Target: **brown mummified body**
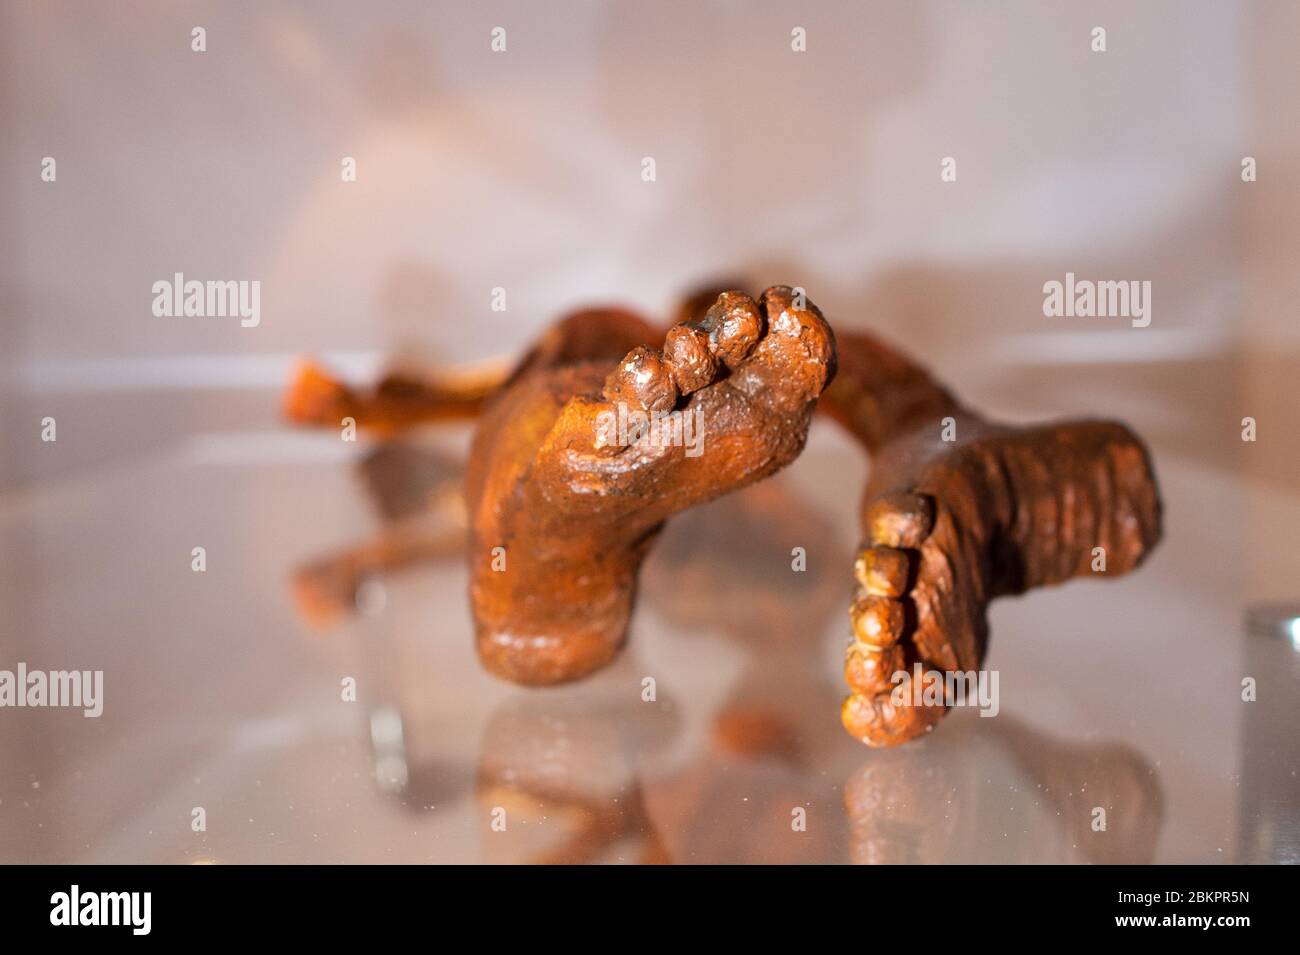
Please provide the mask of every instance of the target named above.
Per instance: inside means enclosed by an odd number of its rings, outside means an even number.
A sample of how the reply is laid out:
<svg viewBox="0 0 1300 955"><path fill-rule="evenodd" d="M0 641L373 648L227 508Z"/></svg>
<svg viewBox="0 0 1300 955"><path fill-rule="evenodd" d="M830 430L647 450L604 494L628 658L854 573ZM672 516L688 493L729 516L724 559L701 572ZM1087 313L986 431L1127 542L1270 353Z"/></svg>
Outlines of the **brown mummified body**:
<svg viewBox="0 0 1300 955"><path fill-rule="evenodd" d="M555 324L509 374L434 379L389 376L371 393L354 391L309 365L290 389L285 410L293 421L336 426L343 415L382 435L425 422L480 416L465 482L473 609L479 654L490 671L519 683L544 684L578 679L611 661L625 638L640 563L668 516L773 474L800 453L816 403L864 444L873 462L860 513L865 540L854 567L861 588L849 608L853 631L844 673L852 691L841 710L846 729L869 746L895 745L932 729L946 708L914 705L893 696L894 675L919 663L926 671L970 671L981 667L989 640L985 609L991 599L1094 572L1094 556L1101 547L1108 577L1135 568L1160 538L1160 503L1149 455L1131 430L1114 422L1082 421L1027 428L994 425L965 407L918 365L866 333L832 334L817 308L787 287L773 287L756 300L736 291L692 296L665 337L631 312L613 308L579 311ZM705 453L691 459L681 449L641 440L624 448L601 439L600 416L621 405L650 413L691 408L704 421ZM421 553L417 547L372 548L367 567L391 553L395 563Z"/></svg>

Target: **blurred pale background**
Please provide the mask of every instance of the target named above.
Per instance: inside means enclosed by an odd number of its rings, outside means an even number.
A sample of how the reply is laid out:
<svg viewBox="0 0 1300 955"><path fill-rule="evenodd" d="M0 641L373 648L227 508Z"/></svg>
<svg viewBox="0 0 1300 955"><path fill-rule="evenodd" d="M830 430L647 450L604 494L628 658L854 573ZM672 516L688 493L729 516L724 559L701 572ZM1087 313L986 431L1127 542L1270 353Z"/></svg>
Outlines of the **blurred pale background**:
<svg viewBox="0 0 1300 955"><path fill-rule="evenodd" d="M312 354L361 380L397 353L431 363L464 363L516 352L566 308L614 300L663 316L684 289L719 276L803 285L836 327L873 329L926 361L972 405L1012 421L1093 414L1121 418L1151 443L1166 499L1166 541L1141 573L995 605L991 665L1001 669L1005 709L1055 738L1121 743L1141 756L1164 793L1156 859L1184 862L1240 859L1242 609L1256 600L1300 600L1300 442L1294 423L1300 235L1300 73L1293 50L1300 14L1292 3L613 3L24 3L0 2L0 368L4 375L0 489L0 663L106 668L106 717L0 712L0 860L465 859L488 855L476 805L449 783L460 816L389 820L372 784L320 796L316 782L366 774L364 720L327 703L338 675L374 654L313 642L295 618L285 581L294 564L363 537L375 524L348 471L357 448L280 427L277 394L297 354ZM519 693L478 673L469 650L462 572L454 564L391 596L386 626L437 645L439 672L464 674L421 718L439 758L474 765L486 712ZM845 579L866 460L829 425L817 424L805 457L778 481L826 524L828 580ZM1065 275L1153 282L1153 321L1043 318L1042 284ZM153 317L151 284L180 270L189 278L261 280L261 320ZM702 725L736 667L697 644L678 649L651 605L634 637L665 674L677 667ZM188 809L200 801L288 805L299 788L318 792L318 818L193 842ZM830 725L844 620L811 621ZM867 764L869 755L844 738L822 766ZM187 554L206 542L214 568L197 584ZM277 780L248 767L258 747L276 754ZM394 687L401 709L420 712L420 688ZM988 826L968 858L996 857ZM1259 420L1258 443L1239 440L1245 415ZM40 441L42 417L58 419L58 442ZM1257 158L1259 181L1241 182L1242 157ZM1108 52L1090 51L1092 27L1106 27ZM358 182L340 181L342 157L356 157ZM206 28L207 53L190 51L192 27ZM957 159L957 182L939 181L944 156ZM43 156L57 159L57 182L40 181ZM507 29L507 52L489 49L494 26ZM681 753L704 732L686 717ZM793 27L807 29L807 52L791 52ZM490 310L492 288L507 289L507 311ZM221 774L219 796L188 791ZM641 181L645 156L656 159L657 182ZM374 829L357 836L345 803Z"/></svg>

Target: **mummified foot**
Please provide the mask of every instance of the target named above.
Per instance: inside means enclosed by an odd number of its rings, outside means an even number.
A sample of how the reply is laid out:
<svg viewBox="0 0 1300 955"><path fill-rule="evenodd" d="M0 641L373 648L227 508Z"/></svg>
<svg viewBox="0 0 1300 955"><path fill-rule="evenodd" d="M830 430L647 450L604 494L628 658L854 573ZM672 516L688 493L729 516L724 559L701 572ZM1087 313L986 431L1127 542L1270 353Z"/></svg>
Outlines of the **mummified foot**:
<svg viewBox="0 0 1300 955"><path fill-rule="evenodd" d="M723 293L703 317L670 328L662 350L645 344L655 333L623 319L620 334L591 335L590 317L572 327L561 326L562 337L593 343L584 359L569 349L550 350L561 358L539 362L536 351L485 412L472 449L466 484L471 530L471 594L479 655L492 672L519 683L548 684L580 678L610 661L624 641L640 562L667 516L771 475L801 452L816 400L835 373L833 334L814 305L796 301L791 289L775 286L756 301L740 293ZM607 356L614 345L627 354ZM638 435L639 424L656 423Z"/></svg>
<svg viewBox="0 0 1300 955"><path fill-rule="evenodd" d="M939 423L892 438L877 454L862 513L866 540L855 569L861 588L851 610L854 638L847 655L845 677L853 691L841 710L844 725L852 735L871 746L894 746L928 731L946 712L944 705L917 705L907 682L896 696L893 676L920 663L925 671L972 671L982 664L988 636L986 605L993 598L1089 574L1118 575L1133 569L1160 538L1160 503L1150 460L1140 441L1120 423L1089 421L1026 429L995 428L959 411L951 416L956 441L944 441Z"/></svg>

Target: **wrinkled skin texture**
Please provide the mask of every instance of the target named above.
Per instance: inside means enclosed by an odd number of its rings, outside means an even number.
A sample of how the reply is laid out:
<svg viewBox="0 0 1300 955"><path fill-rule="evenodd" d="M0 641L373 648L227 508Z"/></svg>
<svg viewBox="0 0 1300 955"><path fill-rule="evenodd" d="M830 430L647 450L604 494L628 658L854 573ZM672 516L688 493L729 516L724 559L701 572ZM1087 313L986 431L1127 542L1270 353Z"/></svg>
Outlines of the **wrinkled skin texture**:
<svg viewBox="0 0 1300 955"><path fill-rule="evenodd" d="M777 286L756 301L740 293L723 293L704 316L668 332L669 355L644 342L658 336L650 326L579 315L562 324L548 354L532 354L485 411L476 434L465 481L470 530L470 590L479 656L489 670L516 683L549 684L577 679L609 663L623 644L631 614L638 568L664 521L673 514L769 476L793 460L803 448L816 399L835 372L835 343L829 327L811 302L799 308L790 289ZM679 411L697 416L703 431L702 453L696 456L647 435L627 447L607 442L600 435L620 402L632 410ZM685 337L706 351L693 355Z"/></svg>
<svg viewBox="0 0 1300 955"><path fill-rule="evenodd" d="M853 639L846 656L845 677L853 693L843 703L842 720L850 734L871 746L893 746L928 732L947 711L943 706L912 705L911 695L894 701L892 675L920 663L926 671L979 670L989 642L986 607L991 599L1094 573L1095 548L1104 548L1106 576L1124 574L1138 565L1161 537L1161 507L1149 454L1135 435L1120 423L1088 420L1017 429L990 424L961 406L920 368L866 336L841 336L842 377L823 403L872 453L872 472L862 505L863 546L854 568L861 588L850 609Z"/></svg>
<svg viewBox="0 0 1300 955"><path fill-rule="evenodd" d="M962 406L919 365L865 333L840 334L837 348L814 305L761 351L748 339L771 334L772 302L761 308L742 294L710 289L688 298L659 350L653 329L632 313L610 308L577 313L554 326L511 374L431 381L390 377L368 394L349 390L308 365L290 389L285 410L292 421L336 427L342 414L382 435L414 424L483 414L466 487L470 508L472 591L480 654L493 672L521 683L549 683L578 678L611 660L624 638L640 562L666 516L772 474L800 452L817 392L826 389L818 406L854 434L873 457L862 509L863 546L854 569L861 586L850 605L851 637L844 674L852 692L840 712L846 730L869 746L894 746L931 730L946 709L893 704L890 677L919 661L928 671L979 669L988 644L987 603L994 598L1093 573L1094 547L1105 548L1105 577L1135 568L1161 537L1161 508L1151 461L1141 442L1120 423L1084 421L1030 428L997 427ZM618 401L645 408L698 407L705 412L706 454L694 459L666 456L661 449L594 447L595 417ZM398 541L330 561L315 576L337 604L353 592L357 576L420 558ZM491 572L492 548L505 547L507 572ZM751 732L749 724L732 729L739 740ZM949 417L956 440L942 440Z"/></svg>

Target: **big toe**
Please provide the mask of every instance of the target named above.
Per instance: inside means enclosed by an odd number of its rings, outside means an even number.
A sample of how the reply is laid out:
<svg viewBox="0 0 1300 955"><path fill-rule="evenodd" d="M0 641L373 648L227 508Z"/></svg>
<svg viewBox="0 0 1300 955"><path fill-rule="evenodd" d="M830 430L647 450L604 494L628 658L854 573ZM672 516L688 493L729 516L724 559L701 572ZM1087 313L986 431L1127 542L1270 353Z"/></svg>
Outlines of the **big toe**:
<svg viewBox="0 0 1300 955"><path fill-rule="evenodd" d="M766 333L754 347L748 358L733 373L734 384L752 397L762 397L777 403L799 406L815 400L833 379L836 363L836 350L833 332L817 307L803 293L786 286L774 286L763 293L758 304L765 321Z"/></svg>
<svg viewBox="0 0 1300 955"><path fill-rule="evenodd" d="M915 702L892 690L883 690L871 694L855 693L845 698L841 712L841 719L846 730L855 738L871 747L890 747L899 745L929 732L946 713L946 707Z"/></svg>

